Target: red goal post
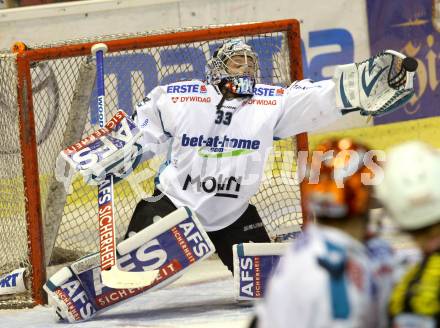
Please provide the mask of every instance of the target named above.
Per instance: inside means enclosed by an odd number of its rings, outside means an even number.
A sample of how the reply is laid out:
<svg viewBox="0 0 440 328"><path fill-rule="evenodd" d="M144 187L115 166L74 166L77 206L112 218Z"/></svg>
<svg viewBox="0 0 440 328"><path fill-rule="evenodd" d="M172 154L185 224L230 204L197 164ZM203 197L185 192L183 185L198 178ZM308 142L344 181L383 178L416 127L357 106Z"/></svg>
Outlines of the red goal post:
<svg viewBox="0 0 440 328"><path fill-rule="evenodd" d="M114 114L120 107L130 113L136 102L141 100L155 84L164 84L180 78L204 78L203 66L214 50L224 39L241 38L252 45L259 55L260 65L259 79L266 83L286 86L295 80L302 79L302 69L299 22L293 19L259 23L241 24L97 37L27 47L19 43L15 44L12 52L0 52L0 104L5 109L0 118L0 155L2 164L0 180L0 252L0 276L20 267L27 268L28 291L19 295L0 296L0 307L20 307L46 303L41 286L45 282L47 266L70 261L98 249L96 189L86 185L76 176L71 180L72 193L67 193L65 185L54 178L56 158L60 150L96 130L93 104L94 90L94 64L90 56L90 47L99 42L105 42L109 48L106 58L106 107ZM308 150L307 134L301 134L292 139L276 141L260 191L252 200L262 216L267 230L273 239L285 226L302 225L302 191L296 178L296 154L298 150ZM118 219L117 236L122 238L135 205L140 199L152 191L152 172L156 171L161 160L146 162L132 174L134 177L115 186L115 194Z"/></svg>

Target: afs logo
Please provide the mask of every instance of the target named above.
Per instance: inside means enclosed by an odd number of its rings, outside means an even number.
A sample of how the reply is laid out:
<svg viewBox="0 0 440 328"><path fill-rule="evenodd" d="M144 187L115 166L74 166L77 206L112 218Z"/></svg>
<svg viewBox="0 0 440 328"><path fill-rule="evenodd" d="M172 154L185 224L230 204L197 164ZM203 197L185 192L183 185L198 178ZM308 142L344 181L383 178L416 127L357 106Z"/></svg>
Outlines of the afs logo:
<svg viewBox="0 0 440 328"><path fill-rule="evenodd" d="M145 271L159 269L159 274L154 283L145 287L130 289L111 289L102 284L99 267L95 267L87 273L87 278L92 284L90 287L92 295L97 304L98 308L104 308L116 303L124 300L150 289L175 275L193 263L214 252L213 248L191 217L188 217L155 238L119 258L118 263L124 271ZM161 245L168 245L167 250Z"/></svg>
<svg viewBox="0 0 440 328"><path fill-rule="evenodd" d="M244 257L239 259L240 266L239 270L240 274L240 296L244 296L254 298L258 298L262 296L262 284L261 279L260 258L256 256L254 257Z"/></svg>

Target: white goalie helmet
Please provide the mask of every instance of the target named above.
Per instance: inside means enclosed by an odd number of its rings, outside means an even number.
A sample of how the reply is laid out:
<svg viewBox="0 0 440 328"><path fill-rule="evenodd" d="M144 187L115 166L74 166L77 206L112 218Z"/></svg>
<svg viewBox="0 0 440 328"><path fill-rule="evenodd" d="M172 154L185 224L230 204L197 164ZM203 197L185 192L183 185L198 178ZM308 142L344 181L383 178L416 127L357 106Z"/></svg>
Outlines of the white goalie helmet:
<svg viewBox="0 0 440 328"><path fill-rule="evenodd" d="M214 85L224 84L231 92L240 95L252 95L254 87L256 83L258 68L258 58L256 54L249 45L239 39L234 39L226 42L215 51L211 59L207 63L205 70L206 72L207 82ZM234 61L233 56L243 56L244 60L242 64L247 72L241 73L237 73L231 72L230 68L227 65L229 60Z"/></svg>
<svg viewBox="0 0 440 328"><path fill-rule="evenodd" d="M412 141L400 145L390 150L387 155L386 163L384 169L384 181L376 187L378 196L390 213L393 219L405 230L413 230L423 228L434 224L440 222L440 152L424 143L416 141Z"/></svg>

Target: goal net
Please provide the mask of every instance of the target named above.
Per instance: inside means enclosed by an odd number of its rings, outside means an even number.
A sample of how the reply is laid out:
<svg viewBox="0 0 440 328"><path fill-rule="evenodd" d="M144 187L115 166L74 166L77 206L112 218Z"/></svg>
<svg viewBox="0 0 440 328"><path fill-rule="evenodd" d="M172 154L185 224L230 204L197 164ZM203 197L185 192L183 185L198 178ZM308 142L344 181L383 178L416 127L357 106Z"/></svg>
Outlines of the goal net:
<svg viewBox="0 0 440 328"><path fill-rule="evenodd" d="M116 35L67 41L54 44L30 45L26 50L16 46L16 51L0 53L0 243L0 276L18 268L27 268L27 291L19 295L0 296L0 307L16 307L31 306L45 301L41 286L46 281L46 267L75 260L81 256L98 250L97 207L97 188L86 185L78 175L58 182L54 176L57 156L62 149L88 135L98 128L96 101L95 65L90 55L91 45L103 41L110 47L105 60L106 107L110 118L120 108L131 114L137 103L155 86L185 79L205 79L205 63L220 44L230 38L240 38L252 46L259 58L259 82L287 86L294 80L302 78L299 25L296 19L270 22L184 29L136 34ZM298 146L307 151L307 135L275 142L260 190L251 201L257 208L272 239L302 224L300 188L295 173ZM117 238L122 238L137 202L152 193L154 177L164 158L158 157L141 165L127 178L115 186L115 197L117 224Z"/></svg>

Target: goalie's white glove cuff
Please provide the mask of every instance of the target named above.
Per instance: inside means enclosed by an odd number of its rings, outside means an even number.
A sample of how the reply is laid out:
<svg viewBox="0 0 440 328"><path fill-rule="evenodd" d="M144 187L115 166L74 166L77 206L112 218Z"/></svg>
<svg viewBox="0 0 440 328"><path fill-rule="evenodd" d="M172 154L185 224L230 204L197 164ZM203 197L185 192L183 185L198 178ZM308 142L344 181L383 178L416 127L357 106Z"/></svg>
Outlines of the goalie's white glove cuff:
<svg viewBox="0 0 440 328"><path fill-rule="evenodd" d="M338 109L355 109L360 106L360 102L358 88L358 71L356 63L351 63L353 64L340 65L336 67L333 79L335 83L336 91L336 105Z"/></svg>
<svg viewBox="0 0 440 328"><path fill-rule="evenodd" d="M344 114L351 111L360 110L361 115L366 115L376 116L391 112L407 102L414 93L413 84L414 72L417 67L417 62L413 59L393 50L387 50L362 62L337 66L333 78L336 90L336 106Z"/></svg>

